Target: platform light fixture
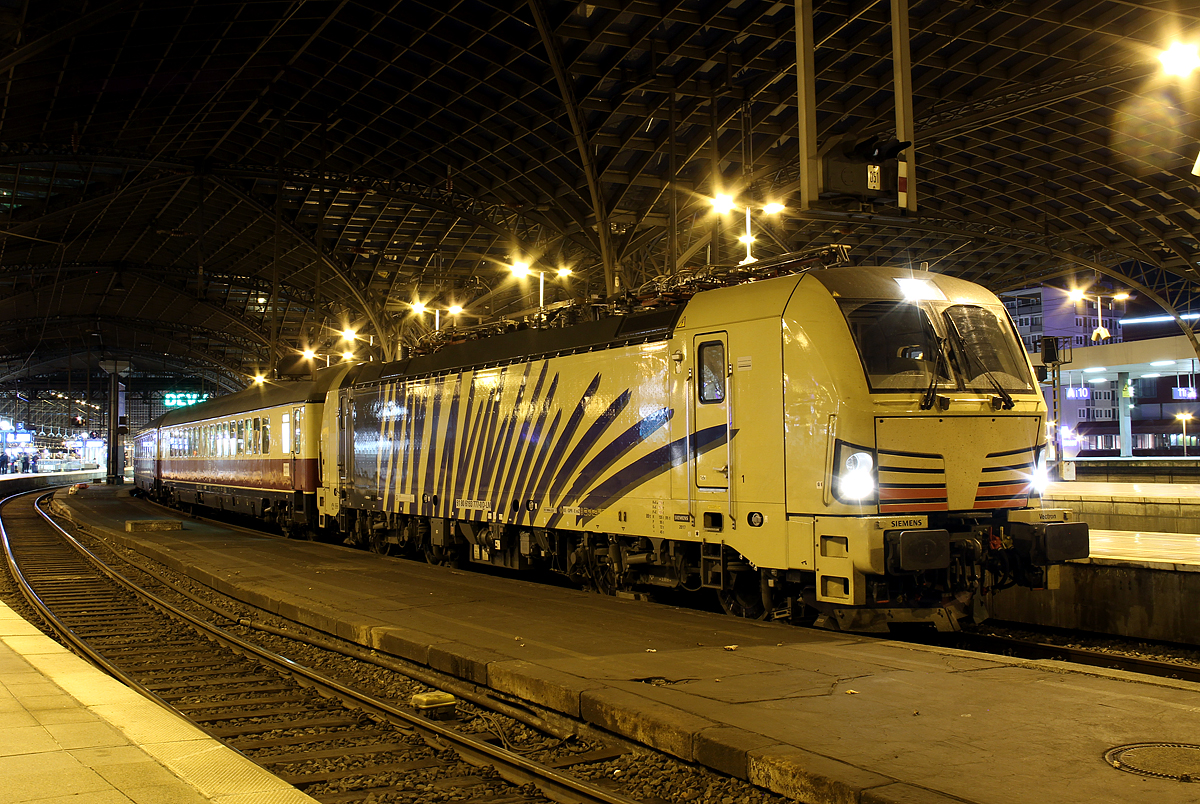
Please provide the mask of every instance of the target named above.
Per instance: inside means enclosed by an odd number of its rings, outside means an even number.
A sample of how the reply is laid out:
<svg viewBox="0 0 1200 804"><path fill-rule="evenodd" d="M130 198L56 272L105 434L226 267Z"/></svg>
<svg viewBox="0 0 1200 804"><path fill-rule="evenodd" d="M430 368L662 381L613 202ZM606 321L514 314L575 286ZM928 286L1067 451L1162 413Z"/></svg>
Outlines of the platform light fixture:
<svg viewBox="0 0 1200 804"><path fill-rule="evenodd" d="M1182 426L1183 452L1183 457L1187 458L1187 433L1186 435L1187 422L1191 420L1194 416L1189 412L1184 412L1175 414L1175 418L1181 422Z"/></svg>
<svg viewBox="0 0 1200 804"><path fill-rule="evenodd" d="M306 360L315 358L315 352L311 349L306 349L302 351L302 355Z"/></svg>

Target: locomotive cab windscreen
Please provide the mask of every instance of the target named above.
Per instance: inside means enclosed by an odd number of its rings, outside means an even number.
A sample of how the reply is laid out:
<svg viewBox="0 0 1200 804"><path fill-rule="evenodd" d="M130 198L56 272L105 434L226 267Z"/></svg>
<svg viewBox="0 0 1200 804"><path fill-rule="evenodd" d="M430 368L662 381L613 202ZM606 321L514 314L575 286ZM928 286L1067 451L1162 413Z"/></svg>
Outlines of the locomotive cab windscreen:
<svg viewBox="0 0 1200 804"><path fill-rule="evenodd" d="M1010 393L1033 393L1036 389L1023 350L1002 306L980 300L952 301L927 280L899 278L892 287L883 283L871 288L832 288L851 332L871 391L875 393L924 391L945 384L957 391L998 393L1008 407L1011 403ZM894 296L886 299L864 297L870 292Z"/></svg>

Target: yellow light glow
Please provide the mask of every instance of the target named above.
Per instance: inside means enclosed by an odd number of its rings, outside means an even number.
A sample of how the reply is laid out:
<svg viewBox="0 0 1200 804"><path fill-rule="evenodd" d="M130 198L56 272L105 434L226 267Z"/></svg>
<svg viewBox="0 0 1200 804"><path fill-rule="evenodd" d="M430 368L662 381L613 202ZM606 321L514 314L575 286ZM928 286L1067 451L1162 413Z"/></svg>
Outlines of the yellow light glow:
<svg viewBox="0 0 1200 804"><path fill-rule="evenodd" d="M1130 295L1125 292L1121 292L1114 295L1113 298L1116 301L1124 301L1129 299Z"/></svg>
<svg viewBox="0 0 1200 804"><path fill-rule="evenodd" d="M315 352L310 349L305 349L302 354L305 359L311 359L315 357Z"/></svg>
<svg viewBox="0 0 1200 804"><path fill-rule="evenodd" d="M448 313L452 315L456 315L462 313L463 309L461 305L451 305L448 309Z"/></svg>
<svg viewBox="0 0 1200 804"><path fill-rule="evenodd" d="M342 337L344 340L351 341L355 339L356 333L353 329L348 328L342 331Z"/></svg>
<svg viewBox="0 0 1200 804"><path fill-rule="evenodd" d="M1081 301L1085 295L1085 291L1081 289L1072 289L1069 293L1069 298L1073 301Z"/></svg>
<svg viewBox="0 0 1200 804"><path fill-rule="evenodd" d="M254 379L255 384L262 385L265 379L264 376L260 374L255 376Z"/></svg>
<svg viewBox="0 0 1200 804"><path fill-rule="evenodd" d="M785 205L776 202L772 202L763 207L763 212L766 214L778 214L782 212L786 209Z"/></svg>
<svg viewBox="0 0 1200 804"><path fill-rule="evenodd" d="M1194 416L1190 413L1179 413L1175 415L1176 420L1186 421L1190 421Z"/></svg>
<svg viewBox="0 0 1200 804"><path fill-rule="evenodd" d="M527 277L531 272L529 264L525 262L515 262L512 267L513 274L519 277Z"/></svg>
<svg viewBox="0 0 1200 804"><path fill-rule="evenodd" d="M1173 43L1170 48L1158 55L1166 74L1182 77L1187 77L1200 66L1200 51L1197 46L1180 43Z"/></svg>
<svg viewBox="0 0 1200 804"><path fill-rule="evenodd" d="M427 309L426 305L422 302L418 301L414 301L411 305L414 313L421 314L425 313Z"/></svg>
<svg viewBox="0 0 1200 804"><path fill-rule="evenodd" d="M572 273L571 269L567 268L559 268L557 273L559 277L566 277L571 275Z"/></svg>
<svg viewBox="0 0 1200 804"><path fill-rule="evenodd" d="M729 213L733 207L733 200L731 196L726 194L718 194L711 202L716 212L722 214Z"/></svg>
<svg viewBox="0 0 1200 804"><path fill-rule="evenodd" d="M354 354L350 351L347 351L342 354L343 360L349 360L354 358Z"/></svg>
<svg viewBox="0 0 1200 804"><path fill-rule="evenodd" d="M738 237L738 242L745 244L756 242L756 238L749 234L745 234Z"/></svg>

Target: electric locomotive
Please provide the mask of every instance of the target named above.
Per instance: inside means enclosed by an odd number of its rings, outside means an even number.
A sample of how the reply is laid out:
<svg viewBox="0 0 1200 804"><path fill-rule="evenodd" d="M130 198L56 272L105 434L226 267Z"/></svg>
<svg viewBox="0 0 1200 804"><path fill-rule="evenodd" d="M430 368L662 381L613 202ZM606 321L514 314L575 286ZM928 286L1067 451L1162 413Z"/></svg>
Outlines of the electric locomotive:
<svg viewBox="0 0 1200 804"><path fill-rule="evenodd" d="M1032 368L1000 300L976 283L890 266L813 268L809 259L671 280L656 296L657 305L566 327L534 327L454 344L391 364L361 364L331 387L321 415L324 462L316 501L320 526L384 553L409 547L433 562L485 563L518 569L546 567L609 594L644 594L657 588L712 589L728 612L748 617L801 618L811 614L821 626L868 632L907 622L925 622L950 631L966 617L981 618L988 593L1015 584L1044 588L1052 565L1088 555L1088 529L1066 510L1041 508L1038 494L1045 472L1046 408Z"/></svg>

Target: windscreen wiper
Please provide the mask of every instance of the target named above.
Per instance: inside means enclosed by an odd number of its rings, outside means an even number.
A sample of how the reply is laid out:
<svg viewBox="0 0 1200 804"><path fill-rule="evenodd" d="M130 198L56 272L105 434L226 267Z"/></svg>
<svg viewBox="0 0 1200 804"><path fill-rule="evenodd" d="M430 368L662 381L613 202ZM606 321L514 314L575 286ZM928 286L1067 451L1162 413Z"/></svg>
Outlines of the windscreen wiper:
<svg viewBox="0 0 1200 804"><path fill-rule="evenodd" d="M921 410L928 410L932 408L936 399L936 393L938 388L940 375L940 370L946 362L945 349L945 340L935 335L935 339L937 351L937 356L934 363L930 385L925 393L919 406Z"/></svg>
<svg viewBox="0 0 1200 804"><path fill-rule="evenodd" d="M942 313L948 325L948 331L953 335L959 350L968 362L973 361L987 379L1002 400L1002 409L1011 410L1015 404L1013 398L1000 384L978 355L966 347L965 341L954 320L949 316Z"/></svg>

